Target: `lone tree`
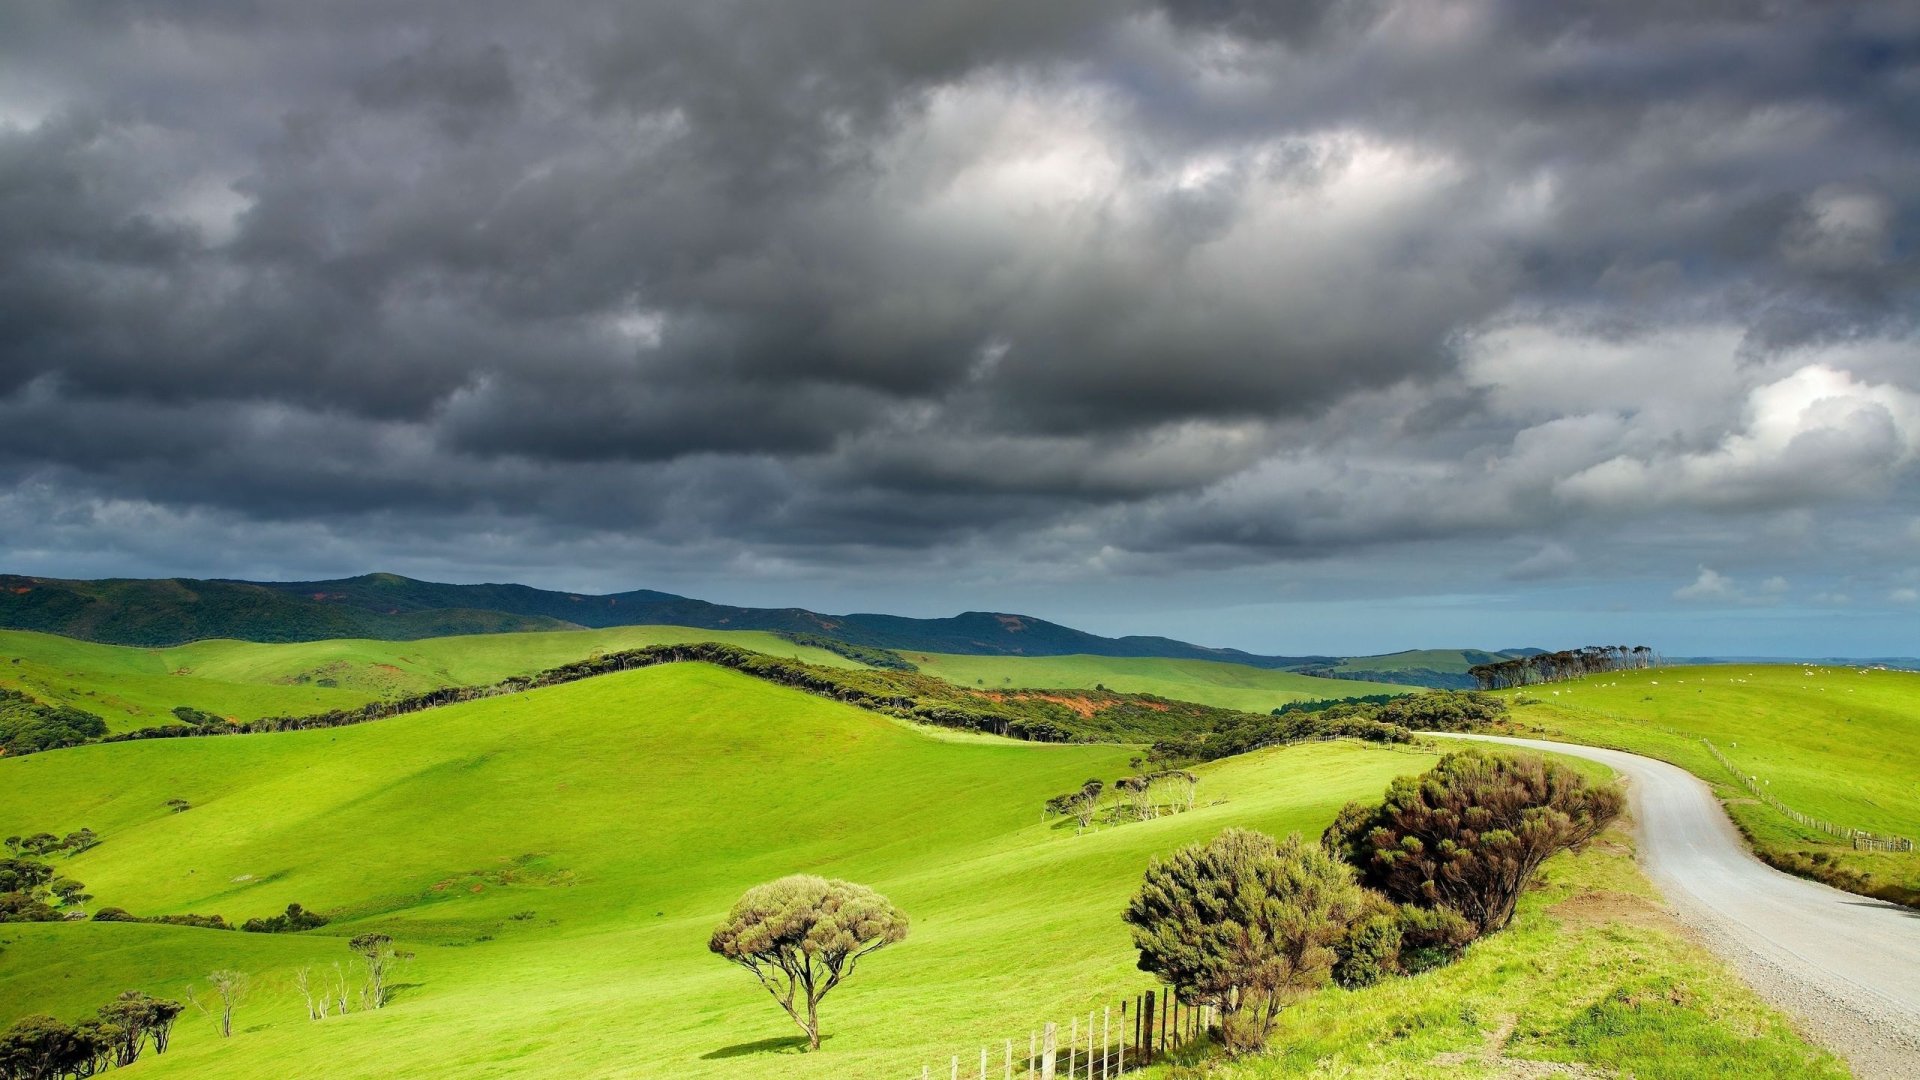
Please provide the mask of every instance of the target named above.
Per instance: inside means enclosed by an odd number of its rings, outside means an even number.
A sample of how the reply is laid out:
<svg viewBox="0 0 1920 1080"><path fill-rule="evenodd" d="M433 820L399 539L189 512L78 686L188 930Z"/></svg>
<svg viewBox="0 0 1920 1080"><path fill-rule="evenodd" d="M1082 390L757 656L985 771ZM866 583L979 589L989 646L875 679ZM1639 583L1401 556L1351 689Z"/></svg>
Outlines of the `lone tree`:
<svg viewBox="0 0 1920 1080"><path fill-rule="evenodd" d="M383 1008L391 994L390 977L399 961L411 959L412 954L397 951L389 935L378 933L367 933L352 938L348 944L350 949L361 957L366 969L366 984L362 992L363 1005L376 1009Z"/></svg>
<svg viewBox="0 0 1920 1080"><path fill-rule="evenodd" d="M749 889L711 935L709 950L751 971L806 1035L809 1051L821 1045L817 1005L838 984L852 975L860 958L906 937L909 920L883 896L866 886L808 875L793 875Z"/></svg>
<svg viewBox="0 0 1920 1080"><path fill-rule="evenodd" d="M221 1037L230 1037L233 1029L233 1018L238 1006L246 995L250 984L249 977L243 972L230 969L221 969L210 973L207 977L212 993L211 1000L203 999L191 986L187 993L188 1002L210 1018Z"/></svg>
<svg viewBox="0 0 1920 1080"><path fill-rule="evenodd" d="M1221 1011L1223 1036L1230 1050L1238 1052L1262 1047L1281 1008L1297 996L1326 983L1336 957L1334 949L1364 908L1364 895L1350 867L1294 834L1280 842L1255 831L1229 829L1208 844L1191 846L1150 864L1141 887L1123 914L1140 954L1137 966L1166 980L1184 1004L1212 1004Z"/></svg>
<svg viewBox="0 0 1920 1080"><path fill-rule="evenodd" d="M1510 924L1518 898L1541 863L1558 851L1583 845L1618 817L1622 796L1614 787L1592 787L1573 770L1533 755L1493 755L1475 750L1448 754L1427 774L1393 780L1382 805L1371 810L1356 803L1344 808L1323 837L1323 844L1359 868L1366 883L1398 901L1459 912L1482 936Z"/></svg>

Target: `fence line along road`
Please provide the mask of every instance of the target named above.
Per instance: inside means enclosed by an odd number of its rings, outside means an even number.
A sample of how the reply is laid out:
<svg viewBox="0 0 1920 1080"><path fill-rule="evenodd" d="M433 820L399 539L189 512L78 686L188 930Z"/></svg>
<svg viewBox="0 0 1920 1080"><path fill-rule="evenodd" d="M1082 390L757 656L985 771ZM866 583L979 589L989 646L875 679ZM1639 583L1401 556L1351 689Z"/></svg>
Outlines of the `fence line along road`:
<svg viewBox="0 0 1920 1080"><path fill-rule="evenodd" d="M1914 840L1899 836L1883 836L1816 818L1790 807L1776 797L1760 783L1758 777L1740 770L1717 746L1703 736L1701 741L1717 761L1738 779L1745 788L1766 805L1801 825L1850 842L1856 850L1871 850L1895 852L1910 852L1914 850Z"/></svg>
<svg viewBox="0 0 1920 1080"><path fill-rule="evenodd" d="M1218 1018L1214 1007L1184 1005L1165 988L1086 1013L1084 1029L1077 1014L1062 1031L1060 1023L1049 1021L1039 1030L1030 1030L1025 1057L1017 1057L1014 1039L980 1048L978 1057L953 1055L944 1069L923 1065L918 1080L1105 1080L1156 1063L1169 1051L1205 1037Z"/></svg>

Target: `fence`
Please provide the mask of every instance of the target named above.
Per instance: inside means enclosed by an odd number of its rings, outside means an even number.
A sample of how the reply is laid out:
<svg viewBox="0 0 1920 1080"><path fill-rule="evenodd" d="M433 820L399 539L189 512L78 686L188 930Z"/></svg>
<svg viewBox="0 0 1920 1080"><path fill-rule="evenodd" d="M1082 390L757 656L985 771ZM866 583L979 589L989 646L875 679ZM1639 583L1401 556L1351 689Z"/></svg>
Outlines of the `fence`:
<svg viewBox="0 0 1920 1080"><path fill-rule="evenodd" d="M1766 805L1802 826L1842 839L1849 840L1854 849L1899 852L1913 852L1914 840L1898 836L1882 836L1826 821L1791 808L1774 796L1753 776L1742 771L1709 740L1702 737L1702 742L1717 761L1737 778L1747 790Z"/></svg>
<svg viewBox="0 0 1920 1080"><path fill-rule="evenodd" d="M1171 1050L1204 1037L1218 1016L1213 1006L1184 1005L1166 989L1142 994L1130 1000L1087 1012L1083 1030L1080 1016L1072 1017L1064 1031L1057 1022L1047 1022L1042 1029L1030 1031L1025 1056L1018 1056L1015 1041L1007 1038L999 1047L982 1046L976 1060L971 1056L952 1055L944 1072L924 1065L918 1080L1104 1080L1154 1063Z"/></svg>

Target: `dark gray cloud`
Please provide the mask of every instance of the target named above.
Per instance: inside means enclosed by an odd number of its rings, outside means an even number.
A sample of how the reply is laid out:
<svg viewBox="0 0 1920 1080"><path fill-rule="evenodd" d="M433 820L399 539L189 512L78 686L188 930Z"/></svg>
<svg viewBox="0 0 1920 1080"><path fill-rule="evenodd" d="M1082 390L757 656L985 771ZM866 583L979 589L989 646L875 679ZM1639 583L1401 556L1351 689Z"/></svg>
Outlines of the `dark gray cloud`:
<svg viewBox="0 0 1920 1080"><path fill-rule="evenodd" d="M111 566L137 520L141 570L306 531L317 553L293 573L436 551L443 568L487 536L473 563L610 586L676 579L703 563L792 578L927 567L981 583L1238 572L1377 552L1379 574L1428 589L1438 565L1504 589L1621 572L1594 553L1625 541L1664 577L1795 581L1868 572L1869 558L1807 574L1790 532L1719 566L1696 528L1799 514L1825 532L1920 516L1920 11L1906 3L1134 2L581 3L556 11L500 2L124 4L23 5L0 16L0 465L19 513L65 500L74 510L10 521L0 548L37 569ZM1859 598L1913 587L1891 578L1848 587Z"/></svg>

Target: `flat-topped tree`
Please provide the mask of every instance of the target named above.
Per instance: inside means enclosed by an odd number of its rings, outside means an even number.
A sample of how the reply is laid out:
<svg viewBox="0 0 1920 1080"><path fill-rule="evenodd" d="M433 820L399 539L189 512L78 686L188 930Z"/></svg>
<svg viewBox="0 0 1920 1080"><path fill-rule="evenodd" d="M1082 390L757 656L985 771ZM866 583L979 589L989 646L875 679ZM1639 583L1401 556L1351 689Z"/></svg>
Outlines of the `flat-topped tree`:
<svg viewBox="0 0 1920 1080"><path fill-rule="evenodd" d="M883 896L867 886L809 875L792 875L748 890L712 934L709 944L711 951L751 971L806 1035L809 1051L820 1048L818 1003L838 984L853 974L859 959L907 936L908 919Z"/></svg>

